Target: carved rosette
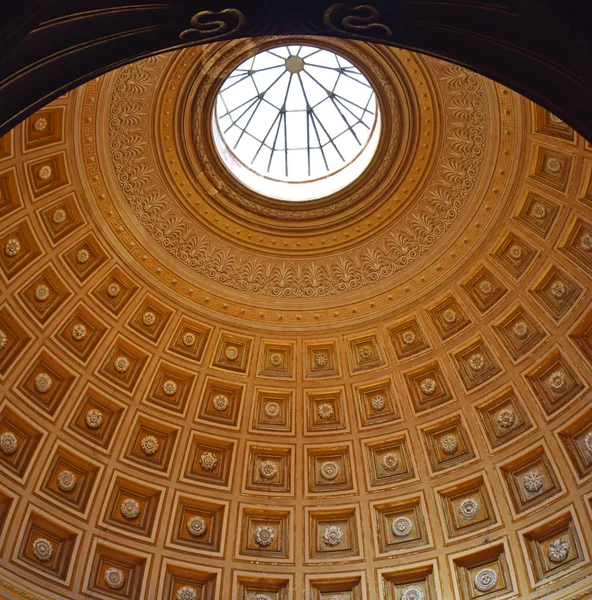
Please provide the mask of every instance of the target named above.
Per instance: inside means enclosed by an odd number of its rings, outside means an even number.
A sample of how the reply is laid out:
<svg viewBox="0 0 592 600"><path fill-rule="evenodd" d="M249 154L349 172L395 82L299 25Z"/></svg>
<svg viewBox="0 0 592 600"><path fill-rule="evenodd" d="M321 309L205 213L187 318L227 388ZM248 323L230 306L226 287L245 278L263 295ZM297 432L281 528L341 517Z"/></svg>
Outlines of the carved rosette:
<svg viewBox="0 0 592 600"><path fill-rule="evenodd" d="M413 528L413 522L409 518L405 517L398 517L393 520L391 525L391 529L393 533L396 537L404 538L409 536Z"/></svg>
<svg viewBox="0 0 592 600"><path fill-rule="evenodd" d="M429 396L435 393L437 388L437 384L435 380L431 378L427 378L420 382L420 387L423 394Z"/></svg>
<svg viewBox="0 0 592 600"><path fill-rule="evenodd" d="M130 498L126 498L121 502L120 507L120 511L123 517L129 520L133 520L137 518L140 514L141 510L139 503L134 499Z"/></svg>
<svg viewBox="0 0 592 600"><path fill-rule="evenodd" d="M35 377L34 384L35 389L41 394L44 394L50 391L53 383L51 376L44 372L40 373Z"/></svg>
<svg viewBox="0 0 592 600"><path fill-rule="evenodd" d="M114 363L114 367L116 371L122 374L124 374L129 369L130 365L129 361L126 357L120 356L115 359Z"/></svg>
<svg viewBox="0 0 592 600"><path fill-rule="evenodd" d="M495 570L489 568L485 568L477 572L474 579L474 584L477 589L481 592L487 592L495 588L497 584L498 580L498 576Z"/></svg>
<svg viewBox="0 0 592 600"><path fill-rule="evenodd" d="M423 600L424 596L423 592L420 587L414 586L410 586L405 588L401 594L401 600Z"/></svg>
<svg viewBox="0 0 592 600"><path fill-rule="evenodd" d="M340 471L339 465L332 461L327 461L322 464L320 468L320 473L322 478L328 481L331 481L336 479Z"/></svg>
<svg viewBox="0 0 592 600"><path fill-rule="evenodd" d="M198 596L197 592L194 587L188 586L182 586L177 590L176 595L176 600L197 600Z"/></svg>
<svg viewBox="0 0 592 600"><path fill-rule="evenodd" d="M13 454L17 451L18 447L18 440L14 433L10 431L4 431L0 436L0 449L2 453L8 456Z"/></svg>
<svg viewBox="0 0 592 600"><path fill-rule="evenodd" d="M91 429L98 429L101 425L103 421L103 416L101 412L97 409L90 409L85 416L85 422L87 426Z"/></svg>
<svg viewBox="0 0 592 600"><path fill-rule="evenodd" d="M60 489L65 492L69 492L73 491L76 487L77 483L77 478L73 472L64 470L59 473L57 479L57 484Z"/></svg>
<svg viewBox="0 0 592 600"><path fill-rule="evenodd" d="M275 541L276 534L275 530L271 527L267 525L259 525L253 533L253 537L255 542L258 546L266 547L271 545Z"/></svg>
<svg viewBox="0 0 592 600"><path fill-rule="evenodd" d="M446 434L440 438L440 443L439 441L440 448L444 453L448 455L452 455L456 453L459 447L458 438L453 434Z"/></svg>
<svg viewBox="0 0 592 600"><path fill-rule="evenodd" d="M173 380L168 380L163 383L163 393L167 396L172 396L176 394L177 390L177 385Z"/></svg>
<svg viewBox="0 0 592 600"><path fill-rule="evenodd" d="M278 472L278 465L275 461L269 460L264 460L259 466L259 473L262 478L266 480L273 480L277 476Z"/></svg>
<svg viewBox="0 0 592 600"><path fill-rule="evenodd" d="M117 590L122 588L125 583L125 577L123 572L119 569L112 567L105 570L104 576L104 580L106 585L111 589Z"/></svg>
<svg viewBox="0 0 592 600"><path fill-rule="evenodd" d="M379 412L384 410L386 406L386 399L381 395L376 395L371 398L370 403L371 406L373 410Z"/></svg>
<svg viewBox="0 0 592 600"><path fill-rule="evenodd" d="M71 333L72 337L75 341L81 341L85 339L87 332L86 327L82 324L75 324L72 329Z"/></svg>
<svg viewBox="0 0 592 600"><path fill-rule="evenodd" d="M270 418L276 418L280 415L281 411L280 406L277 402L268 402L265 406L264 410L266 415Z"/></svg>
<svg viewBox="0 0 592 600"><path fill-rule="evenodd" d="M551 542L548 548L547 553L549 560L554 563L559 563L563 562L567 558L569 551L570 547L568 541L564 540L562 537Z"/></svg>
<svg viewBox="0 0 592 600"><path fill-rule="evenodd" d="M207 529L207 525L205 519L199 516L192 516L187 522L186 527L189 534L195 537L201 537L206 533Z"/></svg>
<svg viewBox="0 0 592 600"><path fill-rule="evenodd" d="M141 448L144 453L148 456L155 455L159 448L159 443L156 437L152 436L145 436L141 441Z"/></svg>
<svg viewBox="0 0 592 600"><path fill-rule="evenodd" d="M515 412L510 408L504 408L497 414L496 419L499 426L503 429L510 429L514 424L516 419Z"/></svg>
<svg viewBox="0 0 592 600"><path fill-rule="evenodd" d="M47 562L51 561L54 555L54 549L51 542L45 538L36 538L33 542L32 546L32 550L35 558L41 562Z"/></svg>
<svg viewBox="0 0 592 600"><path fill-rule="evenodd" d="M536 470L531 470L524 475L523 479L523 483L524 487L528 492L532 493L536 493L540 492L544 485L545 479L543 475L540 471Z"/></svg>
<svg viewBox="0 0 592 600"><path fill-rule="evenodd" d="M458 506L458 512L461 518L465 521L472 521L478 516L480 508L479 504L477 500L473 498L466 498L461 501Z"/></svg>
<svg viewBox="0 0 592 600"><path fill-rule="evenodd" d="M201 468L206 471L211 471L215 469L217 465L218 461L215 455L211 452L206 452L201 455L199 460Z"/></svg>
<svg viewBox="0 0 592 600"><path fill-rule="evenodd" d="M394 471L399 467L400 460L397 454L393 452L390 452L383 455L381 459L381 464L383 469L387 471Z"/></svg>
<svg viewBox="0 0 592 600"><path fill-rule="evenodd" d="M325 529L322 535L323 540L326 545L331 547L339 545L342 542L344 535L341 529L338 525L328 525Z"/></svg>
<svg viewBox="0 0 592 600"><path fill-rule="evenodd" d="M229 400L227 396L223 394L217 394L213 399L212 403L215 409L220 412L226 410L229 404Z"/></svg>
<svg viewBox="0 0 592 600"><path fill-rule="evenodd" d="M331 404L327 403L321 403L317 408L317 414L320 419L325 420L329 419L334 415L334 410Z"/></svg>

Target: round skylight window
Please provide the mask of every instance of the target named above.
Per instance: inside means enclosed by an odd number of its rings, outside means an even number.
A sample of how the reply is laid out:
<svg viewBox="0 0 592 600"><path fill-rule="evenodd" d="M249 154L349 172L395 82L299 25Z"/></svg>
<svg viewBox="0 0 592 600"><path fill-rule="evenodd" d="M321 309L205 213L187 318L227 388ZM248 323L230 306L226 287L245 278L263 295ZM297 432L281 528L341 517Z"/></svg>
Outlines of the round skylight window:
<svg viewBox="0 0 592 600"><path fill-rule="evenodd" d="M324 197L346 186L359 176L369 163L377 147L380 122L375 92L366 77L348 60L329 50L304 45L277 46L261 52L243 62L230 74L221 87L216 100L213 118L213 131L217 149L226 166L242 183L265 196L292 201L302 201Z"/></svg>

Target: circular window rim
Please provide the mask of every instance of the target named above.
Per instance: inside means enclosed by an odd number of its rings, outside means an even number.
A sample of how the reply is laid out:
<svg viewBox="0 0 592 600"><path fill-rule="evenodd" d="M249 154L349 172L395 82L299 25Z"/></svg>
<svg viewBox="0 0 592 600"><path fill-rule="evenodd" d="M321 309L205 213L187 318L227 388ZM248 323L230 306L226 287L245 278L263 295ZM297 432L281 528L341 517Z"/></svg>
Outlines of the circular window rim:
<svg viewBox="0 0 592 600"><path fill-rule="evenodd" d="M277 178L261 173L244 162L228 144L220 127L218 116L218 101L212 108L212 127L214 143L219 154L223 148L229 155L228 161L220 156L226 167L237 180L256 193L281 202L298 203L311 202L329 197L346 188L363 174L370 165L378 147L382 130L381 113L377 90L368 77L367 73L342 53L309 41L301 44L280 43L258 51L253 57L275 48L286 48L298 46L305 48L319 49L329 52L349 62L363 75L370 85L375 99L376 112L367 138L357 152L344 164L338 168L323 175L311 179L301 180L289 180ZM232 167L235 163L239 169L247 170L246 175L254 182L270 182L279 190L285 189L300 190L312 189L314 185L323 182L334 181L344 173L346 169L352 169L357 172L352 177L346 177L346 183L342 184L336 183L339 187L315 197L298 197L290 198L273 195L266 196L262 191L249 185L244 179L234 172ZM221 87L225 83L226 77L218 87L217 100Z"/></svg>
<svg viewBox="0 0 592 600"><path fill-rule="evenodd" d="M208 191L215 189L215 200L236 212L237 205L244 217L250 215L273 221L290 219L292 226L315 219L334 219L337 214L356 212L366 202L356 196L375 198L375 191L379 184L375 181L374 174L387 154L393 157L392 164L397 170L397 177L404 176L407 170L408 150L412 153L417 142L414 124L396 117L406 114L405 100L414 96L410 82L395 69L386 68L379 60L380 48L356 40L355 54L351 47L352 41L339 38L320 38L316 36L275 36L267 38L258 38L256 48L251 40L235 40L224 45L210 60L223 63L219 70L202 80L199 73L188 91L185 125L184 146L189 157L188 164L196 173L199 181L205 177L209 180ZM215 147L212 113L220 87L228 75L239 65L251 56L273 47L287 45L313 45L342 55L359 69L374 88L381 121L381 129L376 149L369 163L358 177L341 189L321 198L295 202L265 196L244 184L228 169ZM384 81L396 80L400 91L385 89ZM405 144L400 144L400 138L405 139ZM192 154L198 161L191 159Z"/></svg>

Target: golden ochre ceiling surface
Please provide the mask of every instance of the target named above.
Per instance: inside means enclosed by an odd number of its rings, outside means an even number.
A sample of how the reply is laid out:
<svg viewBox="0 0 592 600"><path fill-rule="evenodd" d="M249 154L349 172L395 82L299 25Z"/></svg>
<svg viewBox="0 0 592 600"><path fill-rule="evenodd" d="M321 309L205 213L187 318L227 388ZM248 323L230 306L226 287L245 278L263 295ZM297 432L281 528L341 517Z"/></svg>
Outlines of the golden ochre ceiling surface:
<svg viewBox="0 0 592 600"><path fill-rule="evenodd" d="M296 205L259 197L234 181L213 150L210 128L212 102L223 77L252 52L275 42L267 39L214 44L154 57L117 69L54 101L0 140L0 552L0 594L19 598L231 600L364 600L586 598L592 535L592 310L592 147L560 120L505 88L457 66L406 51L345 41L316 40L354 60L377 88L384 133L370 168L353 184L333 197Z"/></svg>

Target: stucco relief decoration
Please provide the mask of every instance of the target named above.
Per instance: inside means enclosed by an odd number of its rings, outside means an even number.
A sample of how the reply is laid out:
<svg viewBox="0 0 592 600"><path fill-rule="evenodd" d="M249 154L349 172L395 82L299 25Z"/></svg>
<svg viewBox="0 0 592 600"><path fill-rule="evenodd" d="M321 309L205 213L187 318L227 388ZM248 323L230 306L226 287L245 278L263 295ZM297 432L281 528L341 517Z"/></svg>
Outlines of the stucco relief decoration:
<svg viewBox="0 0 592 600"><path fill-rule="evenodd" d="M88 250L89 249L83 248L79 250L78 251L76 255L77 262L80 264L85 264L89 261L90 257L90 254Z"/></svg>
<svg viewBox="0 0 592 600"><path fill-rule="evenodd" d="M510 257L515 260L517 261L521 259L524 253L523 248L519 245L515 244L510 247L508 252Z"/></svg>
<svg viewBox="0 0 592 600"><path fill-rule="evenodd" d="M138 502L134 499L130 498L126 498L121 502L120 507L120 511L123 517L129 520L133 520L137 518L140 514L141 508Z"/></svg>
<svg viewBox="0 0 592 600"><path fill-rule="evenodd" d="M14 454L17 450L19 445L17 437L10 431L4 431L0 436L0 449L2 453L8 456Z"/></svg>
<svg viewBox="0 0 592 600"><path fill-rule="evenodd" d="M64 470L59 473L57 479L57 484L60 489L65 492L69 492L73 491L76 487L77 483L77 479L74 473L70 471Z"/></svg>
<svg viewBox="0 0 592 600"><path fill-rule="evenodd" d="M559 300L565 297L567 293L567 287L562 281L556 280L551 286L551 293L555 298Z"/></svg>
<svg viewBox="0 0 592 600"><path fill-rule="evenodd" d="M207 530L207 525L205 519L199 516L192 516L187 522L186 526L188 531L192 536L197 537L203 536Z"/></svg>
<svg viewBox="0 0 592 600"><path fill-rule="evenodd" d="M17 255L21 247L20 243L17 239L11 238L5 244L4 251L7 257L13 257Z"/></svg>
<svg viewBox="0 0 592 600"><path fill-rule="evenodd" d="M206 452L201 455L199 460L201 468L206 471L211 471L215 469L217 465L218 461L217 457L211 452Z"/></svg>
<svg viewBox="0 0 592 600"><path fill-rule="evenodd" d="M415 333L412 331L408 331L404 332L402 337L403 341L406 345L411 345L415 342L416 338Z"/></svg>
<svg viewBox="0 0 592 600"><path fill-rule="evenodd" d="M543 205L539 203L536 203L532 206L531 213L537 220L543 220L547 215L547 208Z"/></svg>
<svg viewBox="0 0 592 600"><path fill-rule="evenodd" d="M589 431L586 435L584 439L584 447L587 452L588 453L592 455L592 431Z"/></svg>
<svg viewBox="0 0 592 600"><path fill-rule="evenodd" d="M270 262L265 256L246 252L219 240L197 222L168 201L168 189L153 156L140 150L150 144L150 127L145 121L155 84L166 63L164 57L153 57L123 67L118 71L111 98L109 128L112 166L126 201L139 223L156 242L183 264L203 277L228 287L257 295L281 298L319 298L356 290L391 277L423 256L454 224L475 188L483 161L486 136L486 100L481 78L455 65L441 64L439 78L444 88L444 108L448 143L438 168L442 176L431 181L414 210L410 211L404 221L369 244L362 244L341 255L311 261L292 257L288 260ZM166 206L166 219L162 214Z"/></svg>
<svg viewBox="0 0 592 600"><path fill-rule="evenodd" d="M459 445L457 436L453 434L446 434L440 438L439 444L440 448L444 453L448 455L452 455L456 453Z"/></svg>
<svg viewBox="0 0 592 600"><path fill-rule="evenodd" d="M105 570L104 576L104 580L106 585L111 589L117 590L122 588L125 583L125 577L123 572L119 569L112 567Z"/></svg>
<svg viewBox="0 0 592 600"><path fill-rule="evenodd" d="M424 395L430 396L430 395L434 394L437 388L437 384L435 380L431 378L427 378L422 380L420 384L420 388Z"/></svg>
<svg viewBox="0 0 592 600"><path fill-rule="evenodd" d="M320 419L325 420L330 419L334 414L334 410L332 405L328 403L321 403L317 408L317 414Z"/></svg>
<svg viewBox="0 0 592 600"><path fill-rule="evenodd" d="M469 357L469 361L468 362L469 366L473 371L478 372L482 370L486 364L485 359L482 354L476 353Z"/></svg>
<svg viewBox="0 0 592 600"><path fill-rule="evenodd" d="M558 369L550 374L547 379L547 384L554 394L559 394L565 391L566 387L566 378L565 373L562 369Z"/></svg>
<svg viewBox="0 0 592 600"><path fill-rule="evenodd" d="M587 252L591 252L592 250L592 236L591 234L585 233L580 239L580 246L583 250Z"/></svg>
<svg viewBox="0 0 592 600"><path fill-rule="evenodd" d="M559 563L563 562L567 558L569 551L570 547L568 541L562 538L560 538L551 542L548 548L547 553L549 560L554 563Z"/></svg>
<svg viewBox="0 0 592 600"><path fill-rule="evenodd" d="M314 360L315 365L318 367L324 367L328 364L329 360L327 353L321 352L317 353L315 353Z"/></svg>
<svg viewBox="0 0 592 600"><path fill-rule="evenodd" d="M228 8L220 11L211 11L207 10L198 12L193 15L190 21L190 28L183 30L179 35L180 42L214 41L238 33L244 26L246 21L244 15L240 10L233 8Z"/></svg>
<svg viewBox="0 0 592 600"><path fill-rule="evenodd" d="M558 159L554 157L549 157L546 164L548 170L553 173L557 173L561 171L562 167L562 162Z"/></svg>
<svg viewBox="0 0 592 600"><path fill-rule="evenodd" d="M194 587L188 586L182 586L177 590L176 595L176 600L197 600L198 596L197 592Z"/></svg>
<svg viewBox="0 0 592 600"><path fill-rule="evenodd" d="M479 282L478 287L481 292L486 295L490 294L493 289L493 285L492 284L489 280L485 279Z"/></svg>
<svg viewBox="0 0 592 600"><path fill-rule="evenodd" d="M52 386L53 382L50 375L44 372L38 374L35 378L34 382L34 386L37 392L44 394L49 392Z"/></svg>
<svg viewBox="0 0 592 600"><path fill-rule="evenodd" d="M401 594L401 600L424 600L424 594L421 588L414 586L406 587Z"/></svg>
<svg viewBox="0 0 592 600"><path fill-rule="evenodd" d="M183 344L187 347L191 347L195 345L196 341L196 335L191 332L185 332L182 338Z"/></svg>
<svg viewBox="0 0 592 600"><path fill-rule="evenodd" d="M533 493L537 493L541 491L544 485L545 481L544 475L540 471L536 470L531 470L524 475L523 479L523 483L524 487L528 492Z"/></svg>
<svg viewBox="0 0 592 600"><path fill-rule="evenodd" d="M163 393L167 396L172 396L176 394L177 390L177 385L173 380L168 380L163 383Z"/></svg>
<svg viewBox="0 0 592 600"><path fill-rule="evenodd" d="M43 165L38 169L37 174L38 178L41 180L47 180L52 176L53 172L51 166L47 165Z"/></svg>
<svg viewBox="0 0 592 600"><path fill-rule="evenodd" d="M54 224L58 225L62 224L66 221L67 217L66 211L62 209L56 209L53 214L52 216L52 220Z"/></svg>
<svg viewBox="0 0 592 600"><path fill-rule="evenodd" d="M386 406L386 400L383 395L378 394L378 395L373 396L370 401L371 408L376 411L380 412L384 410Z"/></svg>
<svg viewBox="0 0 592 600"><path fill-rule="evenodd" d="M399 457L396 453L392 452L388 452L382 456L381 461L381 465L384 470L389 471L394 471L398 468L400 461Z"/></svg>
<svg viewBox="0 0 592 600"><path fill-rule="evenodd" d="M270 418L277 418L279 415L281 411L280 405L278 403L274 402L268 402L265 406L264 410L266 415Z"/></svg>
<svg viewBox="0 0 592 600"><path fill-rule="evenodd" d="M326 527L322 535L323 540L326 545L331 547L339 545L342 541L344 536L343 532L338 525L331 525Z"/></svg>
<svg viewBox="0 0 592 600"><path fill-rule="evenodd" d="M41 562L47 562L51 561L54 555L54 549L51 542L45 538L36 538L33 542L32 548L34 556Z"/></svg>
<svg viewBox="0 0 592 600"><path fill-rule="evenodd" d="M129 361L126 357L122 356L115 358L114 365L114 367L116 371L122 374L123 374L128 371L130 365Z"/></svg>
<svg viewBox="0 0 592 600"><path fill-rule="evenodd" d="M277 368L281 367L283 364L283 358L281 354L279 353L272 353L269 358L270 364L272 367Z"/></svg>
<svg viewBox="0 0 592 600"><path fill-rule="evenodd" d="M529 331L529 327L525 322L521 321L513 325L512 331L514 335L517 339L524 339L528 337Z"/></svg>
<svg viewBox="0 0 592 600"><path fill-rule="evenodd" d="M262 478L268 480L273 480L277 476L278 472L278 465L275 461L269 460L264 460L259 466L259 473Z"/></svg>
<svg viewBox="0 0 592 600"><path fill-rule="evenodd" d="M499 426L503 429L508 429L512 428L516 420L515 411L511 408L504 408L496 415L496 420Z"/></svg>
<svg viewBox="0 0 592 600"><path fill-rule="evenodd" d="M442 318L446 323L451 324L455 323L457 319L457 315L455 311L452 309L446 309L442 314Z"/></svg>
<svg viewBox="0 0 592 600"><path fill-rule="evenodd" d="M254 540L257 545L264 547L270 546L274 542L276 535L276 533L273 528L267 525L259 525L253 533Z"/></svg>
<svg viewBox="0 0 592 600"><path fill-rule="evenodd" d="M369 345L365 345L359 348L359 354L362 359L368 359L372 357L373 355L373 350L371 346Z"/></svg>
<svg viewBox="0 0 592 600"><path fill-rule="evenodd" d="M149 456L155 455L159 448L159 443L157 438L153 436L145 436L141 441L141 448L144 453Z"/></svg>
<svg viewBox="0 0 592 600"><path fill-rule="evenodd" d="M215 409L220 412L226 410L229 404L229 400L227 396L223 394L217 394L213 399L213 405Z"/></svg>
<svg viewBox="0 0 592 600"><path fill-rule="evenodd" d="M225 355L228 360L232 361L236 361L239 355L239 353L238 349L234 346L228 346L225 350Z"/></svg>
<svg viewBox="0 0 592 600"><path fill-rule="evenodd" d="M75 324L72 329L71 333L72 337L75 341L81 341L85 339L87 332L86 327L82 324Z"/></svg>
<svg viewBox="0 0 592 600"><path fill-rule="evenodd" d="M112 298L116 298L119 294L121 289L118 283L112 282L107 286L106 291L108 296Z"/></svg>
<svg viewBox="0 0 592 600"><path fill-rule="evenodd" d="M472 521L478 516L480 508L478 501L474 498L466 498L461 501L458 506L458 512L461 518L466 521Z"/></svg>
<svg viewBox="0 0 592 600"><path fill-rule="evenodd" d="M0 350L1 350L6 346L8 339L7 335L6 334L3 330L0 330Z"/></svg>
<svg viewBox="0 0 592 600"><path fill-rule="evenodd" d="M398 537L404 538L409 536L413 528L413 522L409 518L405 517L397 517L392 521L391 528L392 531L395 536Z"/></svg>
<svg viewBox="0 0 592 600"><path fill-rule="evenodd" d="M327 28L339 33L346 33L355 37L371 38L374 37L383 38L392 36L392 32L390 28L384 24L379 22L379 14L376 8L367 4L355 6L345 3L336 3L327 8L324 14L323 21Z"/></svg>
<svg viewBox="0 0 592 600"><path fill-rule="evenodd" d="M149 327L153 325L156 321L156 317L154 313L150 311L148 311L143 314L142 318L142 322L145 326Z"/></svg>
<svg viewBox="0 0 592 600"><path fill-rule="evenodd" d="M85 422L87 426L91 429L98 429L102 425L103 419L103 414L97 409L90 409L85 416Z"/></svg>
<svg viewBox="0 0 592 600"><path fill-rule="evenodd" d="M33 123L33 130L37 132L41 132L45 130L46 129L48 124L47 119L41 117L36 119Z"/></svg>
<svg viewBox="0 0 592 600"><path fill-rule="evenodd" d="M49 296L49 288L45 284L41 284L36 287L34 294L35 300L39 302L43 302L47 300Z"/></svg>
<svg viewBox="0 0 592 600"><path fill-rule="evenodd" d="M323 463L320 468L320 473L322 478L328 481L331 481L336 479L340 471L339 465L333 461L329 461Z"/></svg>
<svg viewBox="0 0 592 600"><path fill-rule="evenodd" d="M494 589L497 584L498 580L498 576L496 571L490 568L484 568L477 572L474 579L474 584L478 591L483 592L487 592Z"/></svg>

